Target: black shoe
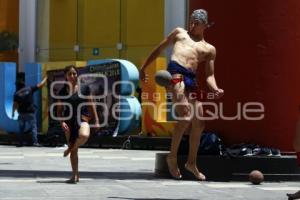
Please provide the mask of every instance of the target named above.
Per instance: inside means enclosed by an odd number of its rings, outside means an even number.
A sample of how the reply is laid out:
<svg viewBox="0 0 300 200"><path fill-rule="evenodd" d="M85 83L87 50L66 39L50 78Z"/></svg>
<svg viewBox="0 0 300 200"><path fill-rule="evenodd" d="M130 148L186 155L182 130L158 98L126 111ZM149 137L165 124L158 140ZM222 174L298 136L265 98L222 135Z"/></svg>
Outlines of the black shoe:
<svg viewBox="0 0 300 200"><path fill-rule="evenodd" d="M31 146L38 147L42 147L42 145L38 143L33 143L33 145Z"/></svg>
<svg viewBox="0 0 300 200"><path fill-rule="evenodd" d="M271 148L272 156L276 156L279 157L281 156L281 153L279 149Z"/></svg>
<svg viewBox="0 0 300 200"><path fill-rule="evenodd" d="M20 143L15 146L17 147L23 147L23 145L24 144Z"/></svg>
<svg viewBox="0 0 300 200"><path fill-rule="evenodd" d="M252 156L253 154L252 149L248 148L245 147L244 149L243 147L239 153L239 156Z"/></svg>
<svg viewBox="0 0 300 200"><path fill-rule="evenodd" d="M259 156L272 156L272 154L271 149L263 147L264 148L256 148L253 150L253 154Z"/></svg>

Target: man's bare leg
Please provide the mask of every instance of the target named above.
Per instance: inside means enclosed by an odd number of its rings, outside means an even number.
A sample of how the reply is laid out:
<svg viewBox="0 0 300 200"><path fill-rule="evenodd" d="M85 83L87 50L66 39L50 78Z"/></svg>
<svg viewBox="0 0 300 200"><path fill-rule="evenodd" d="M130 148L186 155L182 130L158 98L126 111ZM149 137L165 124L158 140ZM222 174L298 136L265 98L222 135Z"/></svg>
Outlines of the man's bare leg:
<svg viewBox="0 0 300 200"><path fill-rule="evenodd" d="M168 163L168 168L170 173L173 178L180 179L182 176L178 167L177 160L177 155L180 142L181 142L182 136L189 125L191 121L185 120L178 120L178 123L175 125L174 130L172 135L172 139L170 152L166 159L167 165ZM190 111L189 104L186 96L184 91L185 87L183 82L181 82L176 84L172 89L171 87L171 91L173 94L173 102L175 105L175 109L177 117L184 118L188 118L191 112ZM176 103L180 103L178 104L176 106Z"/></svg>
<svg viewBox="0 0 300 200"><path fill-rule="evenodd" d="M169 171L173 178L180 179L182 176L178 167L177 160L177 154L178 150L183 134L190 123L187 121L177 121L179 122L175 125L174 130L172 137L171 147L169 155L168 155L166 160L167 162Z"/></svg>
<svg viewBox="0 0 300 200"><path fill-rule="evenodd" d="M203 116L203 111L202 106L200 102L196 101L195 104L195 108L195 112L198 112L198 115L195 115L192 121L192 128L190 133L189 142L189 153L187 163L185 164L185 168L189 171L194 174L195 177L199 180L203 181L207 178L201 173L200 173L197 167L197 155L201 137L202 133L204 129L205 125L204 121L198 118Z"/></svg>

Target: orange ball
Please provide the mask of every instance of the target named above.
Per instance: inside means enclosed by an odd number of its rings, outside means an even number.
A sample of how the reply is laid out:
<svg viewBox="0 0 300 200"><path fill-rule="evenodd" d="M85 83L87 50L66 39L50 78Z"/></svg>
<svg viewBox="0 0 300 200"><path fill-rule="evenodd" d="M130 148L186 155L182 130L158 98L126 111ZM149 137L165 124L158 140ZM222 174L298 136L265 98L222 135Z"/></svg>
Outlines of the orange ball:
<svg viewBox="0 0 300 200"><path fill-rule="evenodd" d="M253 170L249 175L249 181L254 184L257 185L264 181L264 175L258 170Z"/></svg>

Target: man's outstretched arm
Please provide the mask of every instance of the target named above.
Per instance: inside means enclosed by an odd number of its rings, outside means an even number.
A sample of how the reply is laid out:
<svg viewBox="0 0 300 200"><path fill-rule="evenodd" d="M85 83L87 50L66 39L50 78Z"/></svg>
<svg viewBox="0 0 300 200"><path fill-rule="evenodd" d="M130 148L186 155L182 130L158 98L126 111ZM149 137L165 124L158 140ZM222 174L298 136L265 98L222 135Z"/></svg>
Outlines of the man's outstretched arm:
<svg viewBox="0 0 300 200"><path fill-rule="evenodd" d="M212 46L210 58L206 61L206 67L205 65L206 71L206 81L209 88L209 89L215 93L217 97L221 97L222 96L224 92L223 90L218 88L215 78L214 73L214 64L216 56L216 49L213 47Z"/></svg>
<svg viewBox="0 0 300 200"><path fill-rule="evenodd" d="M44 78L38 85L37 83L37 86L39 89L43 87L46 83L47 79L47 76L45 77Z"/></svg>

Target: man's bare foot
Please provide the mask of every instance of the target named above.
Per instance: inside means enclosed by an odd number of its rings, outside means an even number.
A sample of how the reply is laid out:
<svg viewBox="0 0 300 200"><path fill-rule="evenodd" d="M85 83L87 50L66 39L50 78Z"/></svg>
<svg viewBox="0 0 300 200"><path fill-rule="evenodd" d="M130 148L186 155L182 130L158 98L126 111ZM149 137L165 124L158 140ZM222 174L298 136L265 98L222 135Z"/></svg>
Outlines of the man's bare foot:
<svg viewBox="0 0 300 200"><path fill-rule="evenodd" d="M66 157L70 154L71 151L70 148L68 148L64 151L63 156Z"/></svg>
<svg viewBox="0 0 300 200"><path fill-rule="evenodd" d="M291 194L287 194L288 198L288 200L300 199L300 191L296 191L298 192Z"/></svg>
<svg viewBox="0 0 300 200"><path fill-rule="evenodd" d="M175 158L173 158L169 156L168 157L167 155L166 160L168 167L169 172L173 178L177 179L181 179L182 178L182 174L181 176L180 171L177 165L177 159Z"/></svg>
<svg viewBox="0 0 300 200"><path fill-rule="evenodd" d="M193 174L197 179L201 181L205 181L206 179L205 175L204 175L198 171L197 167L195 166L197 165L190 165L186 163L185 165L185 169Z"/></svg>

